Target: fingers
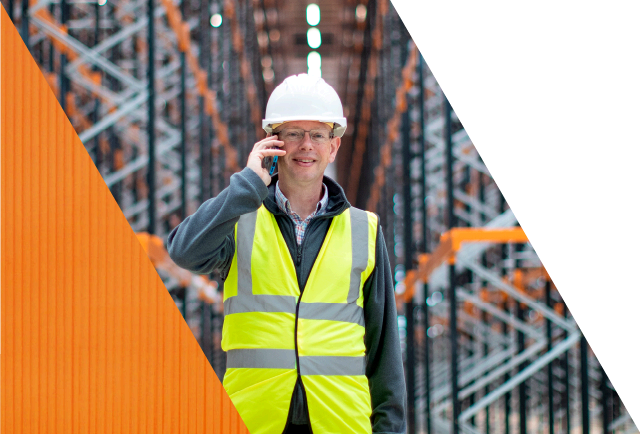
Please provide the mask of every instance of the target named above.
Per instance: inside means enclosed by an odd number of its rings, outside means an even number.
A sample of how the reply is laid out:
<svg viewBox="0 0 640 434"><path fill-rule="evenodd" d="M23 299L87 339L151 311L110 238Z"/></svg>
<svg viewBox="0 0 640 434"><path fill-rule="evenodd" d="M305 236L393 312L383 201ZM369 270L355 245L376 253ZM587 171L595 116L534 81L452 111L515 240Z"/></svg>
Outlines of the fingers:
<svg viewBox="0 0 640 434"><path fill-rule="evenodd" d="M254 145L253 151L259 150L266 149L276 146L276 147L280 147L284 146L284 142L279 140L277 136L269 136L264 139L258 142Z"/></svg>
<svg viewBox="0 0 640 434"><path fill-rule="evenodd" d="M273 156L282 156L286 154L286 151L285 151L281 149L264 149L259 151L255 153L262 156L262 157Z"/></svg>
<svg viewBox="0 0 640 434"><path fill-rule="evenodd" d="M278 142L283 144L284 142L279 141L277 136L269 136L257 142L254 146L254 147L258 147L265 146L270 143L273 142Z"/></svg>
<svg viewBox="0 0 640 434"><path fill-rule="evenodd" d="M254 171L265 183L268 186L271 180L271 177L268 170L262 166L263 159L266 157L277 156L282 156L286 155L286 151L282 149L277 149L284 146L284 142L279 140L277 136L268 136L255 144L248 158L247 167Z"/></svg>

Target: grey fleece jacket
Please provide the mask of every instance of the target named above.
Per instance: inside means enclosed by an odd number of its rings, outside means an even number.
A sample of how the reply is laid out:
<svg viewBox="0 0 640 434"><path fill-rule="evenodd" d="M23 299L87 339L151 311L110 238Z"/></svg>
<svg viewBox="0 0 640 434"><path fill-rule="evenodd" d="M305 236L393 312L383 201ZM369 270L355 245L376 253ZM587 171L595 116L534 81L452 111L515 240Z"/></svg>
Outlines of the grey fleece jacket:
<svg viewBox="0 0 640 434"><path fill-rule="evenodd" d="M315 217L309 222L302 245L298 246L295 236L294 224L289 217L278 208L275 199L276 174L268 188L256 173L246 168L231 176L230 185L217 196L203 203L195 213L187 218L169 234L167 243L169 255L177 265L199 274L208 274L217 269L226 279L235 250L234 227L241 215L255 211L263 204L274 215L294 261L299 286L302 293L333 216L337 215L350 206L342 189L335 181L325 176L324 182L328 189L329 201L326 214ZM376 247L376 265L371 275L364 285L365 342L367 358L366 372L370 386L372 406L372 433L383 434L405 433L405 406L406 392L397 323L393 281L385 243L379 226ZM303 424L308 423L308 412L304 390L299 378L292 399L288 423Z"/></svg>

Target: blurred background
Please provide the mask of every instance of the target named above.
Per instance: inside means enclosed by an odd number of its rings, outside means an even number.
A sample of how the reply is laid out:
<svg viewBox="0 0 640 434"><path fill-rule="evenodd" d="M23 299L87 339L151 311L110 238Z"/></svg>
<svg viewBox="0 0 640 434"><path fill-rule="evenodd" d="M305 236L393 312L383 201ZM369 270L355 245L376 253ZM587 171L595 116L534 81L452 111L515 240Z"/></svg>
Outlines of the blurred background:
<svg viewBox="0 0 640 434"><path fill-rule="evenodd" d="M220 347L222 321L222 283L219 275L196 276L173 265L165 250L166 236L182 219L225 188L231 174L241 170L254 143L266 136L260 127L269 93L288 76L304 72L323 78L339 92L349 124L337 159L326 172L343 186L352 205L375 212L380 216L396 281L396 300L408 391L408 433L634 433L638 431L519 225L429 68L388 0L325 0L314 3L273 0L1 0L109 188L139 238L218 376L225 375L225 356Z"/></svg>

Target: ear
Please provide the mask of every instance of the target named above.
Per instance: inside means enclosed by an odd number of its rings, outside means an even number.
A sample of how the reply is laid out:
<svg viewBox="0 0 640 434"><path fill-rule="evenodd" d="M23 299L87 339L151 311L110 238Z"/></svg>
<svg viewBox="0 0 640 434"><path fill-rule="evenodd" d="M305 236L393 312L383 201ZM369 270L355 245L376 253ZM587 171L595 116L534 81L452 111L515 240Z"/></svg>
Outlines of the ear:
<svg viewBox="0 0 640 434"><path fill-rule="evenodd" d="M341 138L337 137L331 140L330 145L330 156L329 160L330 162L334 162L336 155L341 144Z"/></svg>

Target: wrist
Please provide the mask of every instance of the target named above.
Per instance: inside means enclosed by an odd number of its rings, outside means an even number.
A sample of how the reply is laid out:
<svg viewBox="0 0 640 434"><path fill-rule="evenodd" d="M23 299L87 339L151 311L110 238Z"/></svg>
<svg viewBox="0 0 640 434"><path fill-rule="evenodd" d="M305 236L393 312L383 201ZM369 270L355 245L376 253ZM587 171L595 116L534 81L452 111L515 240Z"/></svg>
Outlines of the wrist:
<svg viewBox="0 0 640 434"><path fill-rule="evenodd" d="M240 174L242 176L252 185L263 201L267 197L268 193L268 185L262 177L257 172L250 167L247 167L241 171ZM270 177L269 182L270 184Z"/></svg>

